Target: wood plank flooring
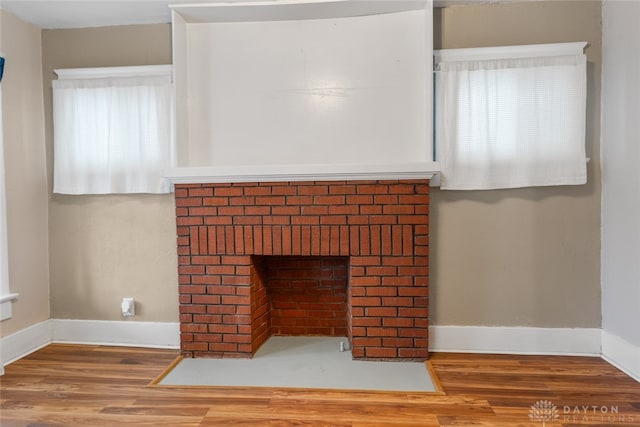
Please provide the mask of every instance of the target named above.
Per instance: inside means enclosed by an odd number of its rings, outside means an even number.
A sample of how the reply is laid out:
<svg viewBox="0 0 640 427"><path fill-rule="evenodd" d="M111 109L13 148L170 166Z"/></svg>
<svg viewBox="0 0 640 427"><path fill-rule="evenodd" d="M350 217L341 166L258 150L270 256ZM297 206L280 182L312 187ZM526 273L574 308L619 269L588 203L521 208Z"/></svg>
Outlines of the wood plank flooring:
<svg viewBox="0 0 640 427"><path fill-rule="evenodd" d="M52 344L7 367L0 381L0 426L341 426L347 427L392 426L398 427L455 426L543 426L544 412L536 412L533 421L529 417L532 405L540 401L548 401L556 406L557 421L545 421L546 426L640 426L640 384L599 358L460 354L433 354L430 360L447 395L405 393L297 390L263 388L153 387L148 386L177 356L177 351L170 350Z"/></svg>

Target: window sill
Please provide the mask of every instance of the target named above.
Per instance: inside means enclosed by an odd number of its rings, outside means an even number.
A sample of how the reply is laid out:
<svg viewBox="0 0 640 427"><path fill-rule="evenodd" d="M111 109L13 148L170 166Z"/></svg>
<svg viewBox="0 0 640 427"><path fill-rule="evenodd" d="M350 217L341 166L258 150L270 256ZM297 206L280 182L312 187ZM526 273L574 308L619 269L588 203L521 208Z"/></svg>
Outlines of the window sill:
<svg viewBox="0 0 640 427"><path fill-rule="evenodd" d="M13 302L17 300L20 295L16 293L12 293L6 295L0 296L0 321L4 321L12 317L12 306Z"/></svg>

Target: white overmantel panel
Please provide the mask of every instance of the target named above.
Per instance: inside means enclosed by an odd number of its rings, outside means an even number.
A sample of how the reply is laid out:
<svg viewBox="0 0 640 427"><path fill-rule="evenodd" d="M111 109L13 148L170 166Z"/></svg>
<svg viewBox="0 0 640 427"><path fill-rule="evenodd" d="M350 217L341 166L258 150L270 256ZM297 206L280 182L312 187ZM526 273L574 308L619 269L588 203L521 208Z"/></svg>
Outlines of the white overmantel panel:
<svg viewBox="0 0 640 427"><path fill-rule="evenodd" d="M177 6L173 8L174 56L177 114L178 168L166 174L172 178L189 175L198 176L207 170L215 175L252 175L261 168L294 172L298 168L316 171L324 178L334 170L361 169L380 171L381 175L406 173L406 169L434 172L432 141L432 21L431 1L328 0L324 1L283 1L219 3ZM195 175L182 168L199 168Z"/></svg>

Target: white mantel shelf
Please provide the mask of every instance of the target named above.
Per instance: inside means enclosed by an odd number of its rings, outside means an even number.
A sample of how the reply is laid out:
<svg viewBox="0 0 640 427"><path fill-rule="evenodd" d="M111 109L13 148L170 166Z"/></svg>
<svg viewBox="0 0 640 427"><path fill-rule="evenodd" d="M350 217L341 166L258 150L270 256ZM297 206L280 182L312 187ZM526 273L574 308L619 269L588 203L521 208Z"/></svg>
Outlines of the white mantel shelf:
<svg viewBox="0 0 640 427"><path fill-rule="evenodd" d="M438 178L440 167L439 162L425 162L412 164L394 165L283 165L241 166L226 167L222 166L204 167L176 167L165 172L164 176L175 184L214 183L270 182L309 181L342 181L375 180L428 179L433 180Z"/></svg>

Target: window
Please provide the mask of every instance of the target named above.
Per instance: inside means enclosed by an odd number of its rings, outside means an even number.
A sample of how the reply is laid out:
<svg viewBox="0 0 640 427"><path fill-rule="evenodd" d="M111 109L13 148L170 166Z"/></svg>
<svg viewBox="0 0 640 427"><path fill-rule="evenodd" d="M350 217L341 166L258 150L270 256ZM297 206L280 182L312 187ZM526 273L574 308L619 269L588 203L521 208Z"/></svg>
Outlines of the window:
<svg viewBox="0 0 640 427"><path fill-rule="evenodd" d="M171 65L162 66L102 68L56 70L59 79L53 81L54 161L54 192L65 194L152 193L169 193L172 185L162 177L162 171L174 165L175 151L173 124L173 93L171 73Z"/></svg>
<svg viewBox="0 0 640 427"><path fill-rule="evenodd" d="M18 298L18 294L11 293L9 285L9 270L7 228L6 198L5 187L4 153L2 104L2 88L0 84L0 321L8 319L12 317L12 302ZM4 58L0 57L0 82L2 79L4 64Z"/></svg>
<svg viewBox="0 0 640 427"><path fill-rule="evenodd" d="M487 189L555 185L576 185L586 183L585 127L586 105L586 58L582 51L587 43L563 43L565 44L520 46L493 48L443 50L436 52L436 155L441 165L441 189Z"/></svg>

